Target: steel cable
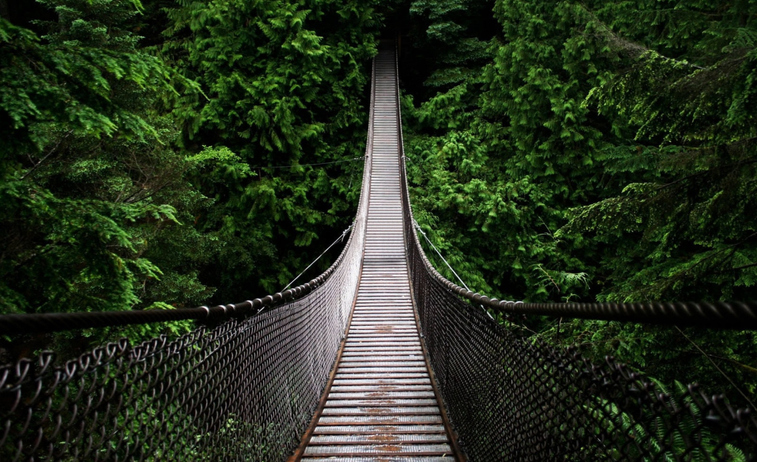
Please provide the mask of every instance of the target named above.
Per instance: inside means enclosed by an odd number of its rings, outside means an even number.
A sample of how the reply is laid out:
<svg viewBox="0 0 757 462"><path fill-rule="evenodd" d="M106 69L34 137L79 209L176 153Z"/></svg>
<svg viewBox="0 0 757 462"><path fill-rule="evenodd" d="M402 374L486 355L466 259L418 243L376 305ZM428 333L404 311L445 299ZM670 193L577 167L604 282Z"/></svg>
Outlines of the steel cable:
<svg viewBox="0 0 757 462"><path fill-rule="evenodd" d="M611 304L607 303L528 303L496 300L470 291L445 279L433 268L421 247L411 210L406 172L403 162L402 175L405 235L411 282L425 345L449 415L462 447L471 461L545 461L604 460L623 461L654 460L677 461L757 461L757 415L749 408L739 409L732 407L724 396L705 393L695 384L668 391L651 380L608 357L595 364L575 349L558 348L508 329L487 315L479 304L512 319L514 315L541 315L743 329L757 329L757 304L744 302Z"/></svg>

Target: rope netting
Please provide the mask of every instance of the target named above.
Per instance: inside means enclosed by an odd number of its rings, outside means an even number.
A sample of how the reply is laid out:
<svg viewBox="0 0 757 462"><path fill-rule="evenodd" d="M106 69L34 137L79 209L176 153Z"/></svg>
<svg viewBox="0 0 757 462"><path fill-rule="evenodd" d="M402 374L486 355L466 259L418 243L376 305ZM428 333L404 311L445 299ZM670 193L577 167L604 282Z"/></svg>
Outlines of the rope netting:
<svg viewBox="0 0 757 462"><path fill-rule="evenodd" d="M757 419L753 410L733 408L723 396L708 395L694 384L669 392L642 375L609 358L602 363L594 363L574 349L559 348L520 334L497 321L487 310L502 318L517 314L560 316L683 325L705 325L710 327L757 328L757 303L648 303L626 304L574 303L527 303L496 300L474 293L447 280L436 271L421 247L410 205L406 173L403 167L403 199L405 235L411 281L426 349L451 421L462 449L471 461L513 460L520 461L626 460L631 461L757 461Z"/></svg>
<svg viewBox="0 0 757 462"><path fill-rule="evenodd" d="M609 358L604 363L594 364L575 350L560 349L523 337L492 320L480 307L466 302L430 276L421 258L416 254L412 266L414 288L427 349L454 429L458 432L460 445L472 461L497 460L536 461L555 460L720 460L724 461L753 460L757 457L757 421L748 409L733 409L724 397L708 395L694 385L669 393L651 381Z"/></svg>
<svg viewBox="0 0 757 462"><path fill-rule="evenodd" d="M172 310L111 313L64 313L52 315L0 315L0 333L44 332L181 319L206 320L208 324L174 340L160 337L132 347L124 338L59 365L52 351L0 367L0 461L156 461L160 460L245 461L283 461L296 448L317 407L342 340L356 292L362 262L371 168L371 158L366 154L360 202L350 237L338 259L327 271L306 284L273 295L233 305ZM372 150L372 131L369 127L367 154Z"/></svg>
<svg viewBox="0 0 757 462"><path fill-rule="evenodd" d="M132 348L125 339L98 349L56 367L52 353L43 353L36 361L22 360L14 366L0 369L0 404L4 426L0 447L0 460L93 460L281 460L292 451L310 419L318 401L339 345L349 305L335 307L331 302L340 298L342 287L335 283L302 299L241 321L231 320L213 329L202 327L173 341L161 337Z"/></svg>
<svg viewBox="0 0 757 462"><path fill-rule="evenodd" d="M203 326L173 341L161 337L133 347L124 339L104 346L58 366L53 353L45 352L35 360L24 359L0 369L0 460L110 461L141 460L268 461L285 459L297 445L316 408L343 337L358 280L362 250L362 233L355 233L325 281L310 281L316 288L304 296L245 317L234 317L213 328ZM273 296L262 303L274 303Z"/></svg>
<svg viewBox="0 0 757 462"><path fill-rule="evenodd" d="M68 460L282 460L292 453L315 411L344 333L360 274L371 170L367 154L359 209L348 243L334 265L315 280L282 293L234 305L148 312L3 317L0 333L33 332L178 319L206 319L214 323L173 340L162 337L134 346L122 339L59 365L49 351L0 368L0 461ZM595 364L577 351L558 348L509 330L486 312L521 313L750 328L757 326L755 304L525 304L488 299L447 281L431 266L417 240L404 177L405 232L412 286L427 351L459 441L471 461L520 460L757 460L757 420L750 409L734 409L724 397L708 395L693 385L669 392L611 359ZM372 150L372 134L369 130L367 153Z"/></svg>

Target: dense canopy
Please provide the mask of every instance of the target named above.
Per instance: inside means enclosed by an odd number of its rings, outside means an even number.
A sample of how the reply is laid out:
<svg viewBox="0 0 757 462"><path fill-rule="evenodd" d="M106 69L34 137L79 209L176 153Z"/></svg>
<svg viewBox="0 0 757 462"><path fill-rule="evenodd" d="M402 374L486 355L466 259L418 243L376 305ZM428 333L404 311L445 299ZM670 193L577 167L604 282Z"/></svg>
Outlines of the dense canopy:
<svg viewBox="0 0 757 462"><path fill-rule="evenodd" d="M635 1L415 0L385 2L349 0L47 0L0 3L0 313L123 310L233 302L280 290L349 226L359 196L371 63L379 38L399 38L406 148L415 215L422 228L470 288L500 298L535 301L727 300L757 298L757 3L752 1L650 0ZM685 331L593 321L530 319L525 326L535 335L559 344L579 344L598 357L611 353L665 382L698 380L748 399L757 391L754 333ZM189 329L186 323L109 332L79 332L0 342L6 360L51 343L75 352L117 334L137 338ZM337 257L334 250L311 269L315 275ZM442 273L454 276L438 261Z"/></svg>

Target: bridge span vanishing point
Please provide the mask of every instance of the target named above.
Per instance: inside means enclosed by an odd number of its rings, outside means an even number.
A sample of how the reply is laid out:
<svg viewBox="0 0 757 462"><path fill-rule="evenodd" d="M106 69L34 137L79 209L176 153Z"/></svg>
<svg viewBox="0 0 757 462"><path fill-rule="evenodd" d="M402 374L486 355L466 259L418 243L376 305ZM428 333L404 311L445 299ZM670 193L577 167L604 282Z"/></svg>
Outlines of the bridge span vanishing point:
<svg viewBox="0 0 757 462"><path fill-rule="evenodd" d="M0 461L306 461L310 462L597 461L757 461L757 417L752 409L732 405L725 396L709 394L695 385L667 389L615 360L591 361L574 349L558 348L526 336L517 327L522 316L539 315L720 328L757 329L757 304L750 302L601 304L597 303L524 303L499 300L476 294L443 278L429 263L417 238L405 175L396 56L393 48L383 48L374 60L370 119L361 197L349 239L335 263L324 274L291 290L235 304L172 310L0 316L0 335L43 335L48 332L189 319L198 320L198 328L174 340L162 336L135 346L123 339L59 364L53 351L0 367Z"/></svg>
<svg viewBox="0 0 757 462"><path fill-rule="evenodd" d="M318 409L316 425L305 438L306 447L302 453L303 461L327 461L336 456L348 460L369 456L392 457L392 460L455 461L454 454L437 395L431 381L413 308L405 247L401 193L398 102L394 52L382 51L375 60L371 170L368 194L368 208L363 261L358 290L344 345L340 351L335 373L327 388L323 405Z"/></svg>

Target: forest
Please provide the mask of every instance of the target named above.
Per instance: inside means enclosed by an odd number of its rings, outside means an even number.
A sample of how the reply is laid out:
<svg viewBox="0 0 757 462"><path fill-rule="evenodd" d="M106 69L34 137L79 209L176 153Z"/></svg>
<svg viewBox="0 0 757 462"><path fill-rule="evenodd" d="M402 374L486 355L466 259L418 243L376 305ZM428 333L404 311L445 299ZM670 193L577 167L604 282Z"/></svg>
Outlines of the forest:
<svg viewBox="0 0 757 462"><path fill-rule="evenodd" d="M415 218L470 289L502 299L548 301L754 300L757 290L757 2L686 0L595 1L521 0L214 0L0 0L0 314L173 308L240 301L281 290L350 226L359 196L368 113L371 63L380 38L398 39L406 154ZM525 320L526 335L559 345L576 345L598 360L611 354L668 386L696 381L746 404L757 399L757 339L753 332L663 328L613 322L542 318ZM55 345L73 354L119 335L136 340L186 332L193 325L184 322L102 331L89 330L0 341L3 362ZM309 271L316 276L338 257L335 247ZM442 274L454 281L444 262L433 260Z"/></svg>

